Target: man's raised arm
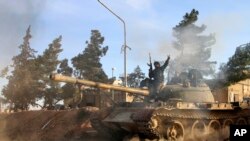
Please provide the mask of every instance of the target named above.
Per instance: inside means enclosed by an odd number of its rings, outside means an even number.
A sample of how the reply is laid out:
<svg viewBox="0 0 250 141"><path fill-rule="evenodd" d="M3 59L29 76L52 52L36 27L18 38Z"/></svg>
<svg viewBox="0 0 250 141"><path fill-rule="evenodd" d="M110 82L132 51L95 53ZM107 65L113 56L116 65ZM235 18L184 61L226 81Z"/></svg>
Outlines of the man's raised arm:
<svg viewBox="0 0 250 141"><path fill-rule="evenodd" d="M167 65L168 66L170 58L170 55L168 55L168 57L164 64L161 68L162 70L166 69Z"/></svg>

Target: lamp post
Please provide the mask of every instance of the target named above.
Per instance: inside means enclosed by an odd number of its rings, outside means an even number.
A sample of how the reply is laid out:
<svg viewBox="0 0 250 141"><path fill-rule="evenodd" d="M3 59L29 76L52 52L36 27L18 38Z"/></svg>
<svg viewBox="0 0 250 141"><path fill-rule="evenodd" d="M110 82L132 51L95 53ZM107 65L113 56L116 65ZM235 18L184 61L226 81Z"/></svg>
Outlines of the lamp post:
<svg viewBox="0 0 250 141"><path fill-rule="evenodd" d="M114 73L115 67L112 67L112 75L113 85L116 80L114 78ZM112 90L112 100L115 100L114 95L114 90Z"/></svg>
<svg viewBox="0 0 250 141"><path fill-rule="evenodd" d="M113 67L112 67L112 78L114 78L114 70L117 68Z"/></svg>
<svg viewBox="0 0 250 141"><path fill-rule="evenodd" d="M126 44L126 26L125 21L110 9L104 4L99 0L97 1L102 5L114 15L123 23L124 33L124 46L123 44L124 52L124 84L126 88L127 86L127 79L126 64L127 66L126 57L126 50L128 46Z"/></svg>

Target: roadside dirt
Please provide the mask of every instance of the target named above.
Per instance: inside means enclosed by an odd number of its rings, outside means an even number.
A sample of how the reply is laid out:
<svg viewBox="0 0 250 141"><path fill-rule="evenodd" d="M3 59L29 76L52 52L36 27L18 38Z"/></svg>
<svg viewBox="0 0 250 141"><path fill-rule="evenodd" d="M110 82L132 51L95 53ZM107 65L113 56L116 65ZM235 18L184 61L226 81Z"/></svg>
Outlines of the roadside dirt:
<svg viewBox="0 0 250 141"><path fill-rule="evenodd" d="M98 141L102 140L102 137L99 137L96 131L92 128L89 120L91 116L97 109L88 107L88 108L73 110L54 111L50 110L46 111L29 111L21 112L6 114L0 114L0 141Z"/></svg>
<svg viewBox="0 0 250 141"><path fill-rule="evenodd" d="M70 110L54 111L55 110L39 111L30 111L11 113L10 114L2 113L0 115L0 141L109 141L103 137L98 135L96 130L92 128L90 121L91 116L99 109L91 107L86 107L86 108ZM214 135L210 135L203 136L195 139L191 138L185 139L185 141L213 141L218 140L223 141L223 139L218 139L218 137ZM139 141L138 137L133 138L124 138L123 141ZM145 141L150 141L146 139Z"/></svg>

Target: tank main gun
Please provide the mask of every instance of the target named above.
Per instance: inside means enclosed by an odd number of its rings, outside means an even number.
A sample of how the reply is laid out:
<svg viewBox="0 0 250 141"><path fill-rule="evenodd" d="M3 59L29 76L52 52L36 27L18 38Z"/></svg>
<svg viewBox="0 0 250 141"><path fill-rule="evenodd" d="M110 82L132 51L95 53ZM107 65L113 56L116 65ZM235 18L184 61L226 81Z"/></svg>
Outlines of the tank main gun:
<svg viewBox="0 0 250 141"><path fill-rule="evenodd" d="M73 77L66 76L59 74L51 74L50 77L51 80L61 82L77 84L76 83L82 84L88 86L99 88L115 90L119 91L126 92L130 93L144 96L148 96L149 94L149 90L142 89L138 88L131 88L122 86L118 86L110 84L108 84L97 82L82 79L78 79Z"/></svg>

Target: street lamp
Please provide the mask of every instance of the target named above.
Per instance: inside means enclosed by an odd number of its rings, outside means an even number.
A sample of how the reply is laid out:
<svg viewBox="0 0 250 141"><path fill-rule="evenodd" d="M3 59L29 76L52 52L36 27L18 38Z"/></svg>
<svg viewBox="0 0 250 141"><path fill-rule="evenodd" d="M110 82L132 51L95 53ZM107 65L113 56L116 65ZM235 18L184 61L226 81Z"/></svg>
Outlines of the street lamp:
<svg viewBox="0 0 250 141"><path fill-rule="evenodd" d="M102 5L114 15L123 23L124 33L124 46L123 44L124 52L124 84L126 88L127 86L127 78L126 65L127 61L126 63L126 49L129 48L130 49L126 44L126 25L124 20L116 14L110 9L99 0L97 1Z"/></svg>
<svg viewBox="0 0 250 141"><path fill-rule="evenodd" d="M113 67L112 67L112 80L114 77L114 70L117 68Z"/></svg>

